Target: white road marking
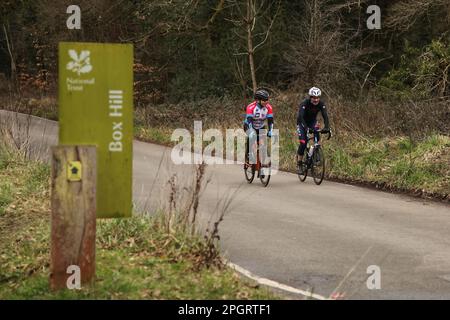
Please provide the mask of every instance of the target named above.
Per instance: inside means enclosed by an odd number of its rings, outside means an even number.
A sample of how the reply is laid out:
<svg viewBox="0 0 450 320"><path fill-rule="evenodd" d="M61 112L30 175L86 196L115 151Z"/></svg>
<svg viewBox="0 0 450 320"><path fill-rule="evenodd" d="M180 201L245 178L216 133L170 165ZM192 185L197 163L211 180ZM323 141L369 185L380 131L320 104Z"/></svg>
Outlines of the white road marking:
<svg viewBox="0 0 450 320"><path fill-rule="evenodd" d="M296 294L302 295L308 298L311 298L319 300L331 300L323 296L299 289L283 284L277 282L266 278L263 278L253 274L249 271L231 262L227 262L227 265L236 271L253 280L262 285L272 287L281 290Z"/></svg>
<svg viewBox="0 0 450 320"><path fill-rule="evenodd" d="M332 296L337 293L338 293L338 291L341 287L354 271L367 255L370 252L373 247L373 245L366 250L366 251L358 260L352 267L346 275L341 281L338 285L333 291L331 295Z"/></svg>

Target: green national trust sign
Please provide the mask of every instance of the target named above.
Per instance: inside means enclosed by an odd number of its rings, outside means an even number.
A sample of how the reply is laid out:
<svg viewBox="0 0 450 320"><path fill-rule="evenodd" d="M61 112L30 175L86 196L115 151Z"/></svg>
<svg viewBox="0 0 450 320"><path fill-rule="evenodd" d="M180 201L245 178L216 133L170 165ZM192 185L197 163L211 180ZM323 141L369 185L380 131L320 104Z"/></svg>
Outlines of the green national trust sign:
<svg viewBox="0 0 450 320"><path fill-rule="evenodd" d="M70 43L59 43L59 145L97 145L97 151L98 174L97 181L97 218L124 217L131 216L132 206L132 149L133 127L133 46L126 44Z"/></svg>

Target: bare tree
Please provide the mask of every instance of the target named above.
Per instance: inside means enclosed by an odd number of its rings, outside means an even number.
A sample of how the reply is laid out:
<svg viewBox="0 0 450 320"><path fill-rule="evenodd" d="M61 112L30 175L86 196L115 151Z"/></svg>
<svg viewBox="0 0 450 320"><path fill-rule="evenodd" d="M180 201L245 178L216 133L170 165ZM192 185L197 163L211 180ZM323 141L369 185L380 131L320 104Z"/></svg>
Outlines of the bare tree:
<svg viewBox="0 0 450 320"><path fill-rule="evenodd" d="M447 26L450 21L450 2L447 0L404 0L393 3L389 10L386 20L386 26L389 28L396 29L402 31L407 31L416 24L417 20L431 13L430 11L434 10L442 15L443 21L447 20Z"/></svg>
<svg viewBox="0 0 450 320"><path fill-rule="evenodd" d="M235 56L247 56L253 92L255 92L258 86L256 77L255 52L263 47L266 43L269 37L272 28L280 9L280 1L274 2L263 0L228 0L228 4L231 6L232 10L230 21L236 26L234 33L240 41L240 49L246 48L244 52L236 52Z"/></svg>
<svg viewBox="0 0 450 320"><path fill-rule="evenodd" d="M8 53L10 57L11 78L13 84L16 84L16 67L14 55L13 56L13 51L14 51L12 42L10 41L9 32L9 23L7 22L5 23L7 24L3 23L3 30L6 41Z"/></svg>
<svg viewBox="0 0 450 320"><path fill-rule="evenodd" d="M314 85L323 86L328 88L339 87L348 76L352 76L358 82L362 77L365 81L359 85L363 88L372 70L366 72L362 70L367 64L371 69L378 63L366 64L362 63L358 65L358 61L362 56L374 51L373 47L364 47L361 43L361 39L363 19L356 14L362 12L362 5L367 0L349 1L334 6L332 1L326 0L305 0L305 14L291 24L298 26L292 34L290 49L284 54L285 62L284 70L291 79L294 86L306 87ZM359 19L356 24L350 25L345 22L342 12L350 12L355 13L355 19Z"/></svg>

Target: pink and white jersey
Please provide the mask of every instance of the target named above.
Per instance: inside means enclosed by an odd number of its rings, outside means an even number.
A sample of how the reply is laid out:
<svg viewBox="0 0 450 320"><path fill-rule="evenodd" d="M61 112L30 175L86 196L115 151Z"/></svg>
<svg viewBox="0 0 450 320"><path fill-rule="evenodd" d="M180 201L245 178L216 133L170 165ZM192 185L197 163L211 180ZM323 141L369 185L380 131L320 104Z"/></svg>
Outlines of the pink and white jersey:
<svg viewBox="0 0 450 320"><path fill-rule="evenodd" d="M246 117L250 117L249 116L253 117L253 127L256 129L260 129L264 127L264 123L267 118L273 118L273 109L272 107L268 102L264 108L261 104L260 106L256 101L247 106L246 111Z"/></svg>

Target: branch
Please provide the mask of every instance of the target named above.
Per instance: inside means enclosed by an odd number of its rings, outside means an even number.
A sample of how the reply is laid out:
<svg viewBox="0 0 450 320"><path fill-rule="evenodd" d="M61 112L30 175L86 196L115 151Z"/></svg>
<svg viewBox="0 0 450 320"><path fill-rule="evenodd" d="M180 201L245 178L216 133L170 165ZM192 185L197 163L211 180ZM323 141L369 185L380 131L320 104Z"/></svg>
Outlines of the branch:
<svg viewBox="0 0 450 320"><path fill-rule="evenodd" d="M15 82L16 72L16 68L14 59L12 51L12 45L10 42L6 28L5 24L3 24L3 28L7 45L7 48L10 56L11 62L11 77Z"/></svg>
<svg viewBox="0 0 450 320"><path fill-rule="evenodd" d="M391 54L389 57L386 57L379 60L373 64L372 65L366 76L362 85L361 86L360 92L362 93L362 91L367 81L370 74L377 64L385 60L389 59L393 57Z"/></svg>
<svg viewBox="0 0 450 320"><path fill-rule="evenodd" d="M271 22L267 31L264 39L257 45L253 48L253 52L254 52L266 42L268 38L270 32L274 22L275 21L279 11L280 7L280 1L278 1L278 5L277 10Z"/></svg>
<svg viewBox="0 0 450 320"><path fill-rule="evenodd" d="M241 52L243 53L235 53L232 55L237 56L247 55L250 53L246 52Z"/></svg>
<svg viewBox="0 0 450 320"><path fill-rule="evenodd" d="M233 30L233 32L236 36L242 40L246 40L246 36L240 35L237 31Z"/></svg>
<svg viewBox="0 0 450 320"><path fill-rule="evenodd" d="M200 26L196 26L197 31L200 31L208 29L210 24L214 23L214 21L217 16L224 8L224 6L225 0L220 0L215 9L214 8L214 12L212 15L205 24L206 25Z"/></svg>

